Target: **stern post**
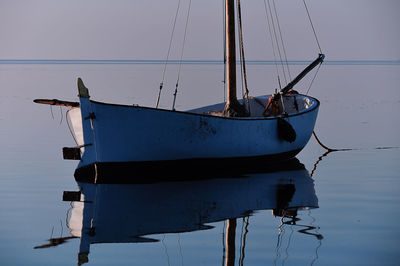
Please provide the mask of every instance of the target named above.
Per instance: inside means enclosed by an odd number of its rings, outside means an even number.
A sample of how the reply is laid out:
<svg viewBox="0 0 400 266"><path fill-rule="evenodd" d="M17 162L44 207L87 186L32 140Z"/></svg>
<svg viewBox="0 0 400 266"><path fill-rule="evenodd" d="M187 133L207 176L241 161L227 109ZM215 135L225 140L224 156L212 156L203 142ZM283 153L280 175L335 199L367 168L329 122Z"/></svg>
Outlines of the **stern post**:
<svg viewBox="0 0 400 266"><path fill-rule="evenodd" d="M89 178L93 178L95 182L97 178L97 161L98 163L97 145L95 135L95 125L94 121L96 117L91 104L90 99L89 90L84 84L81 78L78 78L77 82L78 90L78 96L80 101L80 105L82 120L83 135L84 141L84 145L85 149L80 162L78 168L85 166L92 165L93 163L95 176Z"/></svg>

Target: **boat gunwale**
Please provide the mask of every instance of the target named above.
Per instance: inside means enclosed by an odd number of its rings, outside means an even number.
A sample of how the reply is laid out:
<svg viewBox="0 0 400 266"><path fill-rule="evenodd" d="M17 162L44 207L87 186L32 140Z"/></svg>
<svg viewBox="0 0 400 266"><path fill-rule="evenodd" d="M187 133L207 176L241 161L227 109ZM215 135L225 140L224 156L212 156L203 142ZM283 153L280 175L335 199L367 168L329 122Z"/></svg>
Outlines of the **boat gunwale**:
<svg viewBox="0 0 400 266"><path fill-rule="evenodd" d="M109 103L92 100L89 101L97 104L110 106L114 106L134 108L145 109L157 111L160 111L176 113L190 115L213 118L231 120L243 121L264 120L272 120L276 119L281 118L293 117L305 114L305 113L312 112L320 106L320 101L313 97L307 95L301 94L296 95L307 97L312 99L315 103L311 107L306 109L302 111L291 114L275 116L267 117L231 117L217 116L208 114L204 114L196 113L188 111L183 111L164 109L157 108L153 107L149 107L137 105L117 104L113 103ZM267 94L262 96L268 96Z"/></svg>

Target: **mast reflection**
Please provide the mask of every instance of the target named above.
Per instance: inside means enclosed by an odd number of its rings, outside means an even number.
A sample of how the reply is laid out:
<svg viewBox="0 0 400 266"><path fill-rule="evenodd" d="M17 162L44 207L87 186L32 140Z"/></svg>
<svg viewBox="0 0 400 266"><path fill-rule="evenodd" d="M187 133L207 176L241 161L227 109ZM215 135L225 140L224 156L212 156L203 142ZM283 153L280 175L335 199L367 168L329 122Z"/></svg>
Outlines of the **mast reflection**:
<svg viewBox="0 0 400 266"><path fill-rule="evenodd" d="M225 265L235 265L235 241L236 219L248 217L256 210L272 210L273 215L282 217L291 218L290 222L286 221L285 224L295 224L298 210L318 208L318 201L315 191L313 181L310 177L309 173L299 161L295 159L296 168L291 165L290 170L283 169L275 169L269 172L246 174L241 173L241 178L218 178L193 181L188 182L180 181L145 184L95 184L78 182L79 194L73 193L74 202L68 223L71 238L75 237L80 238L78 265L88 262L88 256L91 245L102 243L139 243L160 241L150 236L157 234L187 232L214 228L206 224L227 220ZM309 229L301 228L305 234L310 234ZM240 255L243 266L244 252Z"/></svg>

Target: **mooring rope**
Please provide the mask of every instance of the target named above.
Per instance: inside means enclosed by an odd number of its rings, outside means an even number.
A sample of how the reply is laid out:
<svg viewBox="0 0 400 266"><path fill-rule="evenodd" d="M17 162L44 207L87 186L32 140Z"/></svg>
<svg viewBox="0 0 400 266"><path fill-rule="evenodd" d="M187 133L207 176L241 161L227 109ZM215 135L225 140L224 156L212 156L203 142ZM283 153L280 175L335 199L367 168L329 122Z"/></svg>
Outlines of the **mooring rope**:
<svg viewBox="0 0 400 266"><path fill-rule="evenodd" d="M346 151L355 150L350 148L338 149L332 149L323 144L319 139L316 134L315 131L313 131L313 135L315 138L318 144L329 152L340 151Z"/></svg>
<svg viewBox="0 0 400 266"><path fill-rule="evenodd" d="M325 157L332 152L341 151L345 151L362 150L359 148L355 148L337 149L331 149L322 144L316 136L315 132L313 132L314 136L317 140L318 143L326 150L322 155L318 157L317 161L314 163L313 168L310 173L310 177L312 177L317 169L317 167L320 162ZM371 149L380 150L385 149L383 150L390 149L399 149L400 147L376 147Z"/></svg>
<svg viewBox="0 0 400 266"><path fill-rule="evenodd" d="M325 153L318 157L317 161L314 163L313 168L310 173L310 177L312 177L314 174L317 168L317 166L322 159L330 153L330 151L326 151Z"/></svg>

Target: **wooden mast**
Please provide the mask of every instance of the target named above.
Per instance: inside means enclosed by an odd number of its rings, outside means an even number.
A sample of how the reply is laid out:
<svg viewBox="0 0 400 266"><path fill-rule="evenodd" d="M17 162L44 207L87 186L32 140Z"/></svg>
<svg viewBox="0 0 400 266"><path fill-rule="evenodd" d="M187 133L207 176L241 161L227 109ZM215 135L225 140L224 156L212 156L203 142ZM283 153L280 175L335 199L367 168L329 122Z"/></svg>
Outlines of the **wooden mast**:
<svg viewBox="0 0 400 266"><path fill-rule="evenodd" d="M237 100L236 91L236 58L235 35L235 0L225 0L225 13L226 21L225 25L226 43L226 49L227 67L226 71L227 81L227 102L224 111L224 115L228 117L242 116L245 114L244 109ZM236 223L236 219L228 219L227 223L226 236L226 245L227 247L225 259L225 266L234 266L235 260L235 241Z"/></svg>
<svg viewBox="0 0 400 266"><path fill-rule="evenodd" d="M226 72L227 80L227 102L224 111L224 115L229 117L242 116L246 116L246 111L243 106L239 104L237 100L236 91L236 59L235 36L235 0L225 0L226 24L226 29L225 27L226 35L226 46L227 68Z"/></svg>
<svg viewBox="0 0 400 266"><path fill-rule="evenodd" d="M235 19L234 14L235 10L234 5L234 0L226 0L226 39L227 73L227 105L236 100L236 61L235 28Z"/></svg>

